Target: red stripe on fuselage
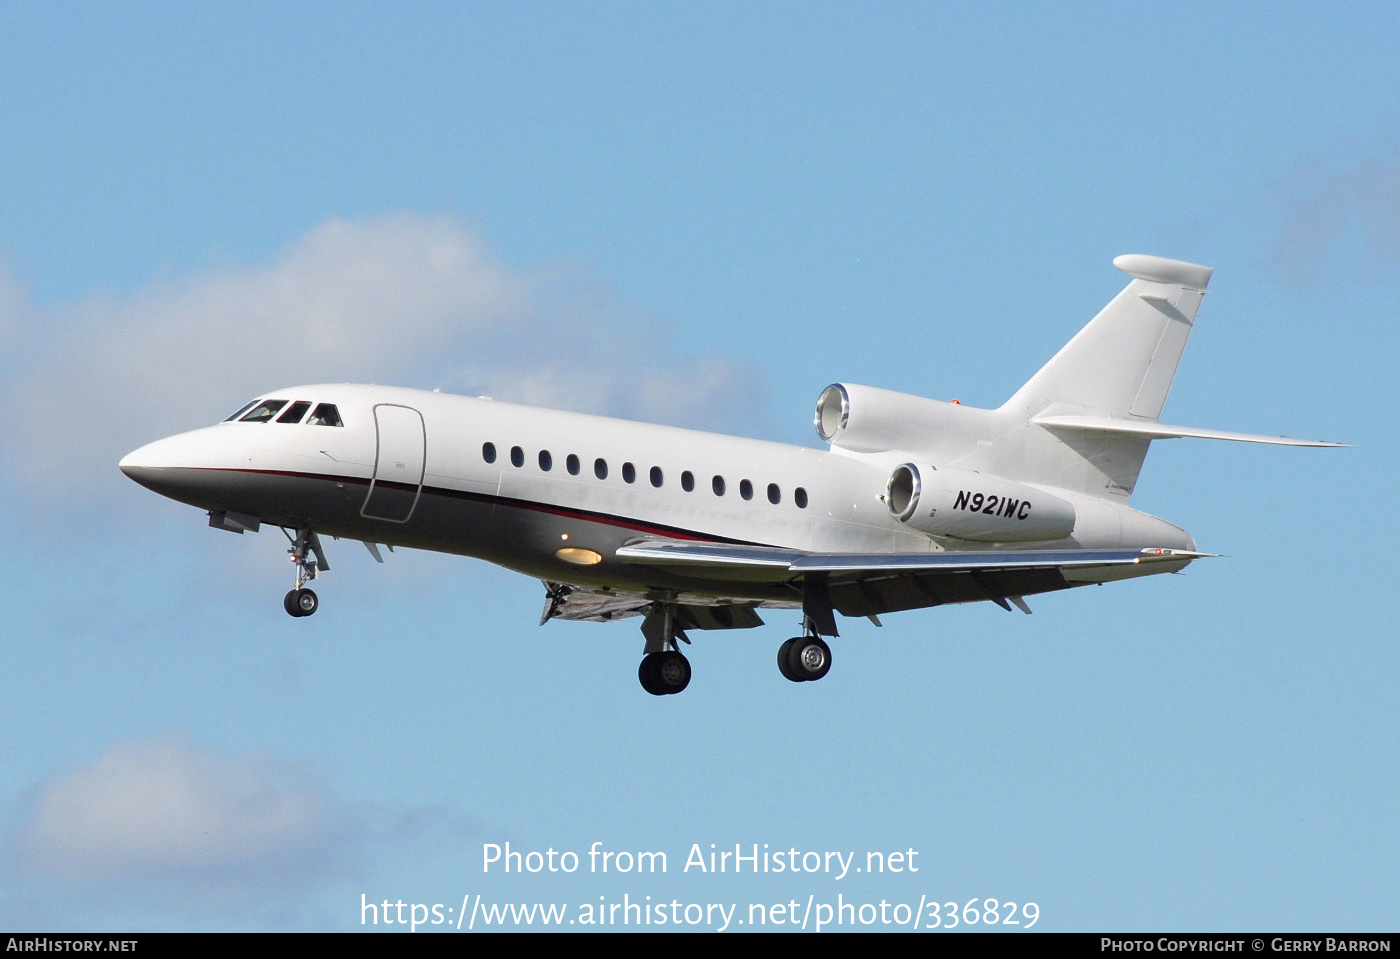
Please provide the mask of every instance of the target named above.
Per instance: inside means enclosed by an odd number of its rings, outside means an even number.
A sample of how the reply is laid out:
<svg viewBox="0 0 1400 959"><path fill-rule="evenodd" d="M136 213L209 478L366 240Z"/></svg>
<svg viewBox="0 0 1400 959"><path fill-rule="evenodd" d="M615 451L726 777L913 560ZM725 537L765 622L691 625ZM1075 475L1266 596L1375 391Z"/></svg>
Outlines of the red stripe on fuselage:
<svg viewBox="0 0 1400 959"><path fill-rule="evenodd" d="M486 494L425 485L421 489L424 493L462 499L468 499L503 507L523 509L612 526L675 539L721 544L762 546L766 544L700 533L673 527L647 523L634 519L601 512L572 509L561 506ZM352 483L368 487L371 481L366 478L280 470L197 468L215 472L276 476L336 483ZM379 485L410 492L420 488L408 483L380 482Z"/></svg>

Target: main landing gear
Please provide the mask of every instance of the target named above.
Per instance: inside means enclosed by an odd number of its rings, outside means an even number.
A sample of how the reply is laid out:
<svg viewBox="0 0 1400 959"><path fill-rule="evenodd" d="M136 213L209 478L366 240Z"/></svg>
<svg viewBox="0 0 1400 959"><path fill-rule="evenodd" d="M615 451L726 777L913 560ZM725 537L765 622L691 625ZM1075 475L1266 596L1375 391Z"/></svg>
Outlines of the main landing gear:
<svg viewBox="0 0 1400 959"><path fill-rule="evenodd" d="M679 693L688 686L692 673L689 661L676 647L677 640L690 643L676 622L677 609L673 603L660 603L643 620L642 631L646 640L645 653L638 670L639 681L646 692L656 696Z"/></svg>
<svg viewBox="0 0 1400 959"><path fill-rule="evenodd" d="M678 648L678 642L689 642L679 625L679 617L686 614L672 601L660 601L653 604L642 624L642 631L646 640L643 658L638 669L638 678L644 690L651 695L660 696L681 692L688 686L692 674L691 665ZM825 623L812 616L804 616L804 635L787 640L779 648L777 662L781 675L793 682L807 682L819 680L826 676L832 666L832 652L821 634L835 635L835 625L828 614Z"/></svg>
<svg viewBox="0 0 1400 959"><path fill-rule="evenodd" d="M291 545L288 550L289 558L296 568L295 587L284 596L284 610L293 617L311 616L320 607L316 593L304 584L316 578L319 572L329 569L317 535L312 529L297 529L294 536L283 529Z"/></svg>
<svg viewBox="0 0 1400 959"><path fill-rule="evenodd" d="M688 686L692 673L688 659L677 650L673 649L645 655L639 666L639 679L642 686L648 693L658 696L681 692Z"/></svg>
<svg viewBox="0 0 1400 959"><path fill-rule="evenodd" d="M780 646L777 656L777 664L780 672L787 679L793 682L817 681L827 675L831 667L832 659L830 648L818 635L811 634L790 639Z"/></svg>
<svg viewBox="0 0 1400 959"><path fill-rule="evenodd" d="M824 575L812 575L803 578L802 635L788 640L781 645L777 654L777 663L780 673L791 682L806 682L820 680L830 671L832 660L831 650L821 636L838 636L834 608L830 598L827 581Z"/></svg>

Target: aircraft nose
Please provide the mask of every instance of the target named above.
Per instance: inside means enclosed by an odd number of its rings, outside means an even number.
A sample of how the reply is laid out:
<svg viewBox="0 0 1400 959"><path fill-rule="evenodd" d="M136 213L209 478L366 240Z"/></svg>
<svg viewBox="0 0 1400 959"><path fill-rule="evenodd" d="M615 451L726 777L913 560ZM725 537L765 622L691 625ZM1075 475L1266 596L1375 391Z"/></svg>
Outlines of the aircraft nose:
<svg viewBox="0 0 1400 959"><path fill-rule="evenodd" d="M156 491L160 490L162 473L171 465L168 450L162 451L163 444L168 447L167 441L158 441L138 448L125 456L119 461L118 467L126 476L143 486Z"/></svg>
<svg viewBox="0 0 1400 959"><path fill-rule="evenodd" d="M153 441L125 455L119 462L119 468L127 475L135 478L141 471L187 465L189 457L182 454L188 444L183 440L184 434Z"/></svg>
<svg viewBox="0 0 1400 959"><path fill-rule="evenodd" d="M129 453L120 460L118 465L120 470L134 480L143 468L144 460L143 453L145 446Z"/></svg>
<svg viewBox="0 0 1400 959"><path fill-rule="evenodd" d="M205 481L209 468L224 465L217 458L218 449L212 443L213 439L201 430L160 439L134 450L120 460L118 466L127 477L147 488L164 495L184 499Z"/></svg>

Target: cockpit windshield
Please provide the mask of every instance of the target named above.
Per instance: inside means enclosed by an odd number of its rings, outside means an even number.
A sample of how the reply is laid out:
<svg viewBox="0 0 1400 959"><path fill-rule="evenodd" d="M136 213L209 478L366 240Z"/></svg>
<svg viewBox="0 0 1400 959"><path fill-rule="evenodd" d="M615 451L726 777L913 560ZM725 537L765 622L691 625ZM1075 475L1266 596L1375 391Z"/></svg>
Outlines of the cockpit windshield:
<svg viewBox="0 0 1400 959"><path fill-rule="evenodd" d="M309 424L339 427L343 425L337 407L333 404L323 403L318 405L308 421Z"/></svg>
<svg viewBox="0 0 1400 959"><path fill-rule="evenodd" d="M282 399L268 399L256 404L248 413L241 417L241 422L269 422L289 401Z"/></svg>
<svg viewBox="0 0 1400 959"><path fill-rule="evenodd" d="M241 407L236 412L225 418L224 422L232 422L237 420L244 414L253 408L259 401L253 400Z"/></svg>
<svg viewBox="0 0 1400 959"><path fill-rule="evenodd" d="M284 399L263 399L250 402L225 419L224 422L241 422L264 423L275 421L280 424L300 424L305 419L305 424L338 427L344 425L335 404L319 403L310 416L306 416L307 410L312 408L314 401L298 400L290 403Z"/></svg>
<svg viewBox="0 0 1400 959"><path fill-rule="evenodd" d="M287 423L294 424L299 423L311 405L309 401L298 401L291 404L277 419L277 423Z"/></svg>

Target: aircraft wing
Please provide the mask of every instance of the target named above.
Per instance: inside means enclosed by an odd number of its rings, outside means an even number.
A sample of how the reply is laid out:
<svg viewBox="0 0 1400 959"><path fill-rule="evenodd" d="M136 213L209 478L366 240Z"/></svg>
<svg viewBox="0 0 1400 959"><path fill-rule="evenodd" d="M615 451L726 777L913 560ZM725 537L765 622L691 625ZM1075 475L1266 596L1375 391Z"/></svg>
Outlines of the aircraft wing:
<svg viewBox="0 0 1400 959"><path fill-rule="evenodd" d="M918 571L964 572L1024 569L1110 566L1176 559L1195 559L1213 554L1166 549L1089 549L962 551L906 553L819 553L774 547L727 544L713 544L651 539L627 544L615 551L618 558L630 564L782 571L789 574Z"/></svg>
<svg viewBox="0 0 1400 959"><path fill-rule="evenodd" d="M833 609L847 616L862 616L953 603L989 600L1010 609L1009 601L1028 612L1019 597L1071 587L1095 580L1089 571L1167 562L1184 563L1213 554L1167 549L1087 549L964 551L909 553L819 553L773 547L647 539L618 548L617 558L629 564L663 566L679 571L694 571L696 576L797 583L810 579L821 581Z"/></svg>

